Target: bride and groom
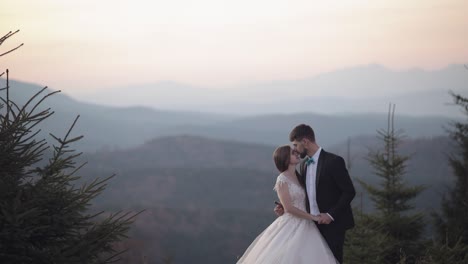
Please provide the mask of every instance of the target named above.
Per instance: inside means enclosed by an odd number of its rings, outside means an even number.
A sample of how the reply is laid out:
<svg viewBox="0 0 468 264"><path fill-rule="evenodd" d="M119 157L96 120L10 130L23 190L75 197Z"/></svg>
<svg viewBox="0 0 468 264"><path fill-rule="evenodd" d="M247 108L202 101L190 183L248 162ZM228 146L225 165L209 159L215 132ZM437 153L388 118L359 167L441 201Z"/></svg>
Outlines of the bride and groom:
<svg viewBox="0 0 468 264"><path fill-rule="evenodd" d="M313 129L309 125L302 124L297 126L291 131L289 138L293 146L286 145L277 148L273 154L274 162L280 173L276 181L274 188L280 200L274 210L279 217L255 239L237 263L248 264L258 264L289 263L293 264L312 263L323 264L334 263L343 263L343 248L346 229L354 227L354 220L350 204L355 195L355 190L342 157L327 152L317 145Z"/></svg>

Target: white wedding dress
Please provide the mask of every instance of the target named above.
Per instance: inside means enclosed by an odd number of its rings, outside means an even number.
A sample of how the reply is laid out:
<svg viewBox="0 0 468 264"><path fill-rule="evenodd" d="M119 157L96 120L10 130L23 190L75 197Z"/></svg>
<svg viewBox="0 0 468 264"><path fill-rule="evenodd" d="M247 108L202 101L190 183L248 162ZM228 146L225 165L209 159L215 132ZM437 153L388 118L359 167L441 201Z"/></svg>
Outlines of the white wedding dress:
<svg viewBox="0 0 468 264"><path fill-rule="evenodd" d="M258 236L248 248L242 257L238 260L237 264L338 264L329 248L313 221L301 218L286 213L279 217ZM278 186L282 184L287 184L293 205L302 210L306 211L305 204L305 192L303 188L290 180L285 175L280 174L277 178L274 190L277 190Z"/></svg>

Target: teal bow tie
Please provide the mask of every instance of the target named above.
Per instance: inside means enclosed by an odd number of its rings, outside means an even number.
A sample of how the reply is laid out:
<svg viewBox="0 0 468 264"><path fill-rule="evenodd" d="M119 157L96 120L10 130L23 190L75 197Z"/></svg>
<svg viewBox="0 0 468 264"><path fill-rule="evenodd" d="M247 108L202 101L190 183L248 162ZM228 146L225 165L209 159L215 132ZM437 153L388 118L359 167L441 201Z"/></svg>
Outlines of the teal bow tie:
<svg viewBox="0 0 468 264"><path fill-rule="evenodd" d="M315 164L315 159L314 161L313 157L309 157L306 161L306 166L307 166L311 164Z"/></svg>

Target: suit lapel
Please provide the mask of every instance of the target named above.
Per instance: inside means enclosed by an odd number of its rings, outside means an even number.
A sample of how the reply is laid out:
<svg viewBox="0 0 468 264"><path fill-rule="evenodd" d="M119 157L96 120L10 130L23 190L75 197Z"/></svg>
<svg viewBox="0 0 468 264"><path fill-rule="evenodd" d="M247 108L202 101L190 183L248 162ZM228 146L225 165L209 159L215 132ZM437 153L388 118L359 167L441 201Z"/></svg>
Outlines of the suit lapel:
<svg viewBox="0 0 468 264"><path fill-rule="evenodd" d="M322 150L319 156L316 173L316 180L315 185L316 183L316 190L318 187L319 181L321 176L322 168L323 168L326 161L326 153L322 148Z"/></svg>
<svg viewBox="0 0 468 264"><path fill-rule="evenodd" d="M300 182L305 188L306 184L306 179L307 167L305 161L302 161L300 164Z"/></svg>

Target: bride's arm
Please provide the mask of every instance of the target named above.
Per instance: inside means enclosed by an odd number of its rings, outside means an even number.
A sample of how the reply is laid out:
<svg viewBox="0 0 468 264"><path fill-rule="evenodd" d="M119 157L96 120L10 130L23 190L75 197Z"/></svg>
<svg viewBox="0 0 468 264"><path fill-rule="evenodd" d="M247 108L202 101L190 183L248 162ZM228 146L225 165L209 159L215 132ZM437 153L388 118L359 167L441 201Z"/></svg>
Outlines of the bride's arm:
<svg viewBox="0 0 468 264"><path fill-rule="evenodd" d="M306 219L316 221L318 221L318 216L314 216L294 206L292 203L291 197L289 193L289 189L286 182L282 182L277 185L277 193L284 210L285 213L289 213L295 216Z"/></svg>

